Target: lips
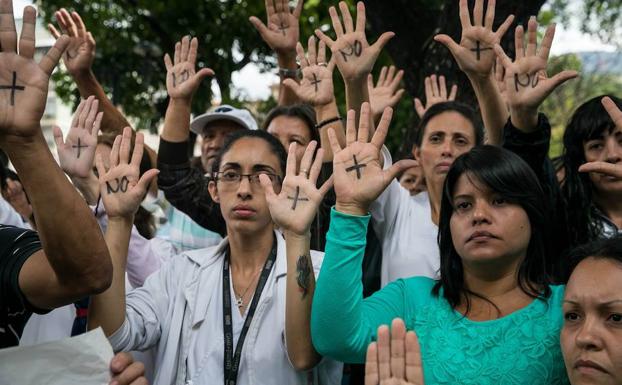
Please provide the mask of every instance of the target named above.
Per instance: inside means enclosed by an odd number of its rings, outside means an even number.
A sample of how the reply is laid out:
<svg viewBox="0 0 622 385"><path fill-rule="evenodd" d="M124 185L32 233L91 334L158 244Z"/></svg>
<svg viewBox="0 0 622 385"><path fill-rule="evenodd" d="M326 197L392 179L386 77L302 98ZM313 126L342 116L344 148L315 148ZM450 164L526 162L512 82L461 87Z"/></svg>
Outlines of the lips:
<svg viewBox="0 0 622 385"><path fill-rule="evenodd" d="M574 368L581 372L586 374L597 373L607 373L607 371L601 366L593 361L589 360L580 359L575 362Z"/></svg>
<svg viewBox="0 0 622 385"><path fill-rule="evenodd" d="M232 210L236 215L237 217L244 218L248 218L253 216L257 212L251 206L242 204L241 204L234 206Z"/></svg>
<svg viewBox="0 0 622 385"><path fill-rule="evenodd" d="M445 161L438 163L436 166L437 169L447 171L451 166L452 164L453 163L448 161Z"/></svg>
<svg viewBox="0 0 622 385"><path fill-rule="evenodd" d="M473 241L486 241L492 239L498 239L498 237L489 232L485 231L477 231L473 233L467 238L467 243Z"/></svg>

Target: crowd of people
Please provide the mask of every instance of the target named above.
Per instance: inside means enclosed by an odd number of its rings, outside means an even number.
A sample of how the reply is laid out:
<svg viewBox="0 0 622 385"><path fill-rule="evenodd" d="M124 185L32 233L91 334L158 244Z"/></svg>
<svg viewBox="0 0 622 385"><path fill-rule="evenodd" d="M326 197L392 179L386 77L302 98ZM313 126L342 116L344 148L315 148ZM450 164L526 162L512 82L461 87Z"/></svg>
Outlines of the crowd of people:
<svg viewBox="0 0 622 385"><path fill-rule="evenodd" d="M469 80L479 105L462 104L443 74L425 78L425 97L413 100L420 122L410 141L411 156L396 162L384 143L391 126L393 108L404 95L400 85L404 73L392 66L382 68L376 82L371 74L380 52L395 34L386 31L372 44L366 37L365 5L358 2L354 16L345 1L329 8L334 35L317 29L304 47L298 40L303 0L291 9L287 0L266 1L267 23L254 16L249 20L277 57L280 79L278 104L259 125L250 111L221 104L194 118L190 112L194 93L214 71L196 68L199 39L184 35L164 58L169 101L157 151L149 147L107 96L93 72L96 42L78 13L60 9L49 27L57 42L38 63L34 61L36 10L26 6L19 40L15 27L12 0L0 0L0 147L4 152L0 217L0 348L57 340L101 327L116 354L110 365L110 382L117 385L282 384L422 385L441 384L622 384L622 141L622 99L606 94L584 102L570 117L563 138L564 154L553 162L548 156L552 128L539 107L556 88L579 75L571 70L547 77L548 60L555 34L554 24L539 38L536 18L515 27L515 58L508 57L499 42L515 22L510 14L495 28L495 0L460 1L461 41L439 33L434 39L447 48ZM59 127L54 128L59 165L48 148L40 127L51 75L61 60L83 98L65 137ZM346 117L342 117L333 82L335 67L344 81ZM192 158L191 131L201 137L201 156Z"/></svg>

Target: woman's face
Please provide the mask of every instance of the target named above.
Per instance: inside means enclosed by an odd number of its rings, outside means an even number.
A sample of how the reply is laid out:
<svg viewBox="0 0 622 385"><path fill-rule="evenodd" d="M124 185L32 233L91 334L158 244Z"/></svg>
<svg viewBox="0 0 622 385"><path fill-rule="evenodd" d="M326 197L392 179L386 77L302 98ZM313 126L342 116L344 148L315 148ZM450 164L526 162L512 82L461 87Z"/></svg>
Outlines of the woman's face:
<svg viewBox="0 0 622 385"><path fill-rule="evenodd" d="M419 162L428 185L434 182L443 182L449 169L457 157L469 151L476 144L475 129L471 122L458 112L452 111L446 111L432 118L424 128L424 134L421 146L415 150L415 157Z"/></svg>
<svg viewBox="0 0 622 385"><path fill-rule="evenodd" d="M591 140L584 142L583 146L586 162L593 162L600 161L619 165L622 161L622 129L616 128L611 132L605 131L599 136ZM605 193L618 193L622 192L622 179L603 174L591 172L589 175L594 187L598 192Z"/></svg>
<svg viewBox="0 0 622 385"><path fill-rule="evenodd" d="M291 143L295 142L297 144L296 153L297 164L299 165L306 148L311 140L311 136L310 129L302 119L295 117L281 115L273 119L267 128L267 132L274 136L279 140L286 150L288 150Z"/></svg>
<svg viewBox="0 0 622 385"><path fill-rule="evenodd" d="M283 172L278 159L267 142L261 138L245 137L236 141L222 157L216 182L212 181L209 185L209 191L214 201L220 204L221 211L229 230L248 234L263 231L268 228L272 230L272 221L264 191L255 176L261 173L282 177ZM250 177L242 177L240 181L230 176L234 175L254 175ZM276 192L280 192L280 183L276 180L273 185Z"/></svg>
<svg viewBox="0 0 622 385"><path fill-rule="evenodd" d="M482 265L491 266L495 264L500 266L522 261L526 254L531 234L531 226L526 212L520 205L508 202L497 193L481 183L473 176L465 173L459 177L455 187L453 196L454 208L450 221L450 226L454 247L462 259L464 265Z"/></svg>
<svg viewBox="0 0 622 385"><path fill-rule="evenodd" d="M414 196L425 190L425 181L420 182L421 174L422 174L421 167L417 165L406 170L401 176L399 181L402 187L408 190L411 196Z"/></svg>
<svg viewBox="0 0 622 385"><path fill-rule="evenodd" d="M561 332L560 341L568 376L572 385L607 385L622 384L622 264L608 259L590 257L580 262L573 272L566 287L563 306L564 324Z"/></svg>

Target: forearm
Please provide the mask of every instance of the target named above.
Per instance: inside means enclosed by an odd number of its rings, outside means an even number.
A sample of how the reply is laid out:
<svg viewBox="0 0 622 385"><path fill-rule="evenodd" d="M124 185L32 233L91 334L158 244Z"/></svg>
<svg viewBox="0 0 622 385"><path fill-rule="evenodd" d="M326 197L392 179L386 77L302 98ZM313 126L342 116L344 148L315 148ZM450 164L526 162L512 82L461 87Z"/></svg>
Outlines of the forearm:
<svg viewBox="0 0 622 385"><path fill-rule="evenodd" d="M112 267L107 247L98 224L89 208L54 160L41 133L34 138L3 141L2 146L9 156L18 173L32 205L35 220L48 260L60 283L69 287L77 287L91 291L100 291L106 288L110 281Z"/></svg>
<svg viewBox="0 0 622 385"><path fill-rule="evenodd" d="M125 271L127 263L127 256L133 219L131 218L109 218L105 238L110 251L113 267L113 278L111 286L104 292L91 297L89 309L88 327L90 330L101 326L106 336L109 336L119 329L125 320Z"/></svg>
<svg viewBox="0 0 622 385"><path fill-rule="evenodd" d="M320 361L320 357L315 350L312 343L310 329L311 306L315 288L315 280L310 253L310 235L302 236L291 234L286 234L287 270L286 309L286 320L285 329L287 349L290 361L297 370L310 370Z"/></svg>
<svg viewBox="0 0 622 385"><path fill-rule="evenodd" d="M283 106L291 105L301 102L296 95L292 90L287 87L283 86L283 81L287 77L280 76L279 90L278 105ZM295 50L287 53L277 53L277 59L279 68L296 71L298 69L298 65L296 61L296 54ZM293 79L298 82L298 79Z"/></svg>
<svg viewBox="0 0 622 385"><path fill-rule="evenodd" d="M503 143L503 129L509 117L509 113L506 105L492 76L485 78L477 78L469 76L470 81L473 88L480 107L483 121L487 136L487 144L499 146Z"/></svg>
<svg viewBox="0 0 622 385"><path fill-rule="evenodd" d="M131 126L127 120L123 115L112 103L108 97L92 71L75 73L72 76L77 85L79 91L82 98L87 98L92 95L98 99L99 103L99 111L103 113L101 125L101 131L105 133L111 133L121 135L125 127Z"/></svg>
<svg viewBox="0 0 622 385"><path fill-rule="evenodd" d="M538 123L539 119L538 112L538 108L536 108L525 106L510 106L510 114L511 124L519 130L525 133L529 133L534 132L538 130Z"/></svg>
<svg viewBox="0 0 622 385"><path fill-rule="evenodd" d="M171 98L166 112L163 131L161 135L161 138L167 141L177 143L187 141L189 137L190 127L191 106L191 102L184 100Z"/></svg>
<svg viewBox="0 0 622 385"><path fill-rule="evenodd" d="M359 79L344 79L346 92L346 100L347 110L356 110L356 128L359 125L358 120L360 113L361 105L365 102L370 102L367 78L367 74ZM371 130L370 135L373 135L373 130ZM370 113L370 119L374 119L373 118Z"/></svg>
<svg viewBox="0 0 622 385"><path fill-rule="evenodd" d="M97 204L97 202L99 199L99 183L97 179L93 173L92 175L86 178L72 177L71 179L74 185L82 195L86 201L88 205L92 206Z"/></svg>
<svg viewBox="0 0 622 385"><path fill-rule="evenodd" d="M332 162L333 158L333 154L329 139L328 138L328 129L331 128L333 129L341 146L345 146L345 132L342 121L340 120L323 126L319 128L320 144L320 148L324 149L324 155L323 162ZM317 125L325 121L340 117L340 114L335 99L333 101L325 105L321 105L315 106L316 117Z"/></svg>

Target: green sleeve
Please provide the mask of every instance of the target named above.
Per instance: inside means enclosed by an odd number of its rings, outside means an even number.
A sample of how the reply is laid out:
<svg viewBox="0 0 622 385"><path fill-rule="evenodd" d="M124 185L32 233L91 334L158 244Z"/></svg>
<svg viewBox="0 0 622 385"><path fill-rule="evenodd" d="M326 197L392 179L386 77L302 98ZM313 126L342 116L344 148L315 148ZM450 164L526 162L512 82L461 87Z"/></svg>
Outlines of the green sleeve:
<svg viewBox="0 0 622 385"><path fill-rule="evenodd" d="M399 317L404 318L404 281L398 281L390 284L367 299L363 300L362 271L362 264L366 243L366 236L369 216L351 216L340 213L332 209L330 227L326 237L325 255L317 283L312 307L311 324L312 339L316 350L321 354L340 361L355 363L364 363L368 345L375 338L377 329L381 324L389 325L394 318Z"/></svg>

